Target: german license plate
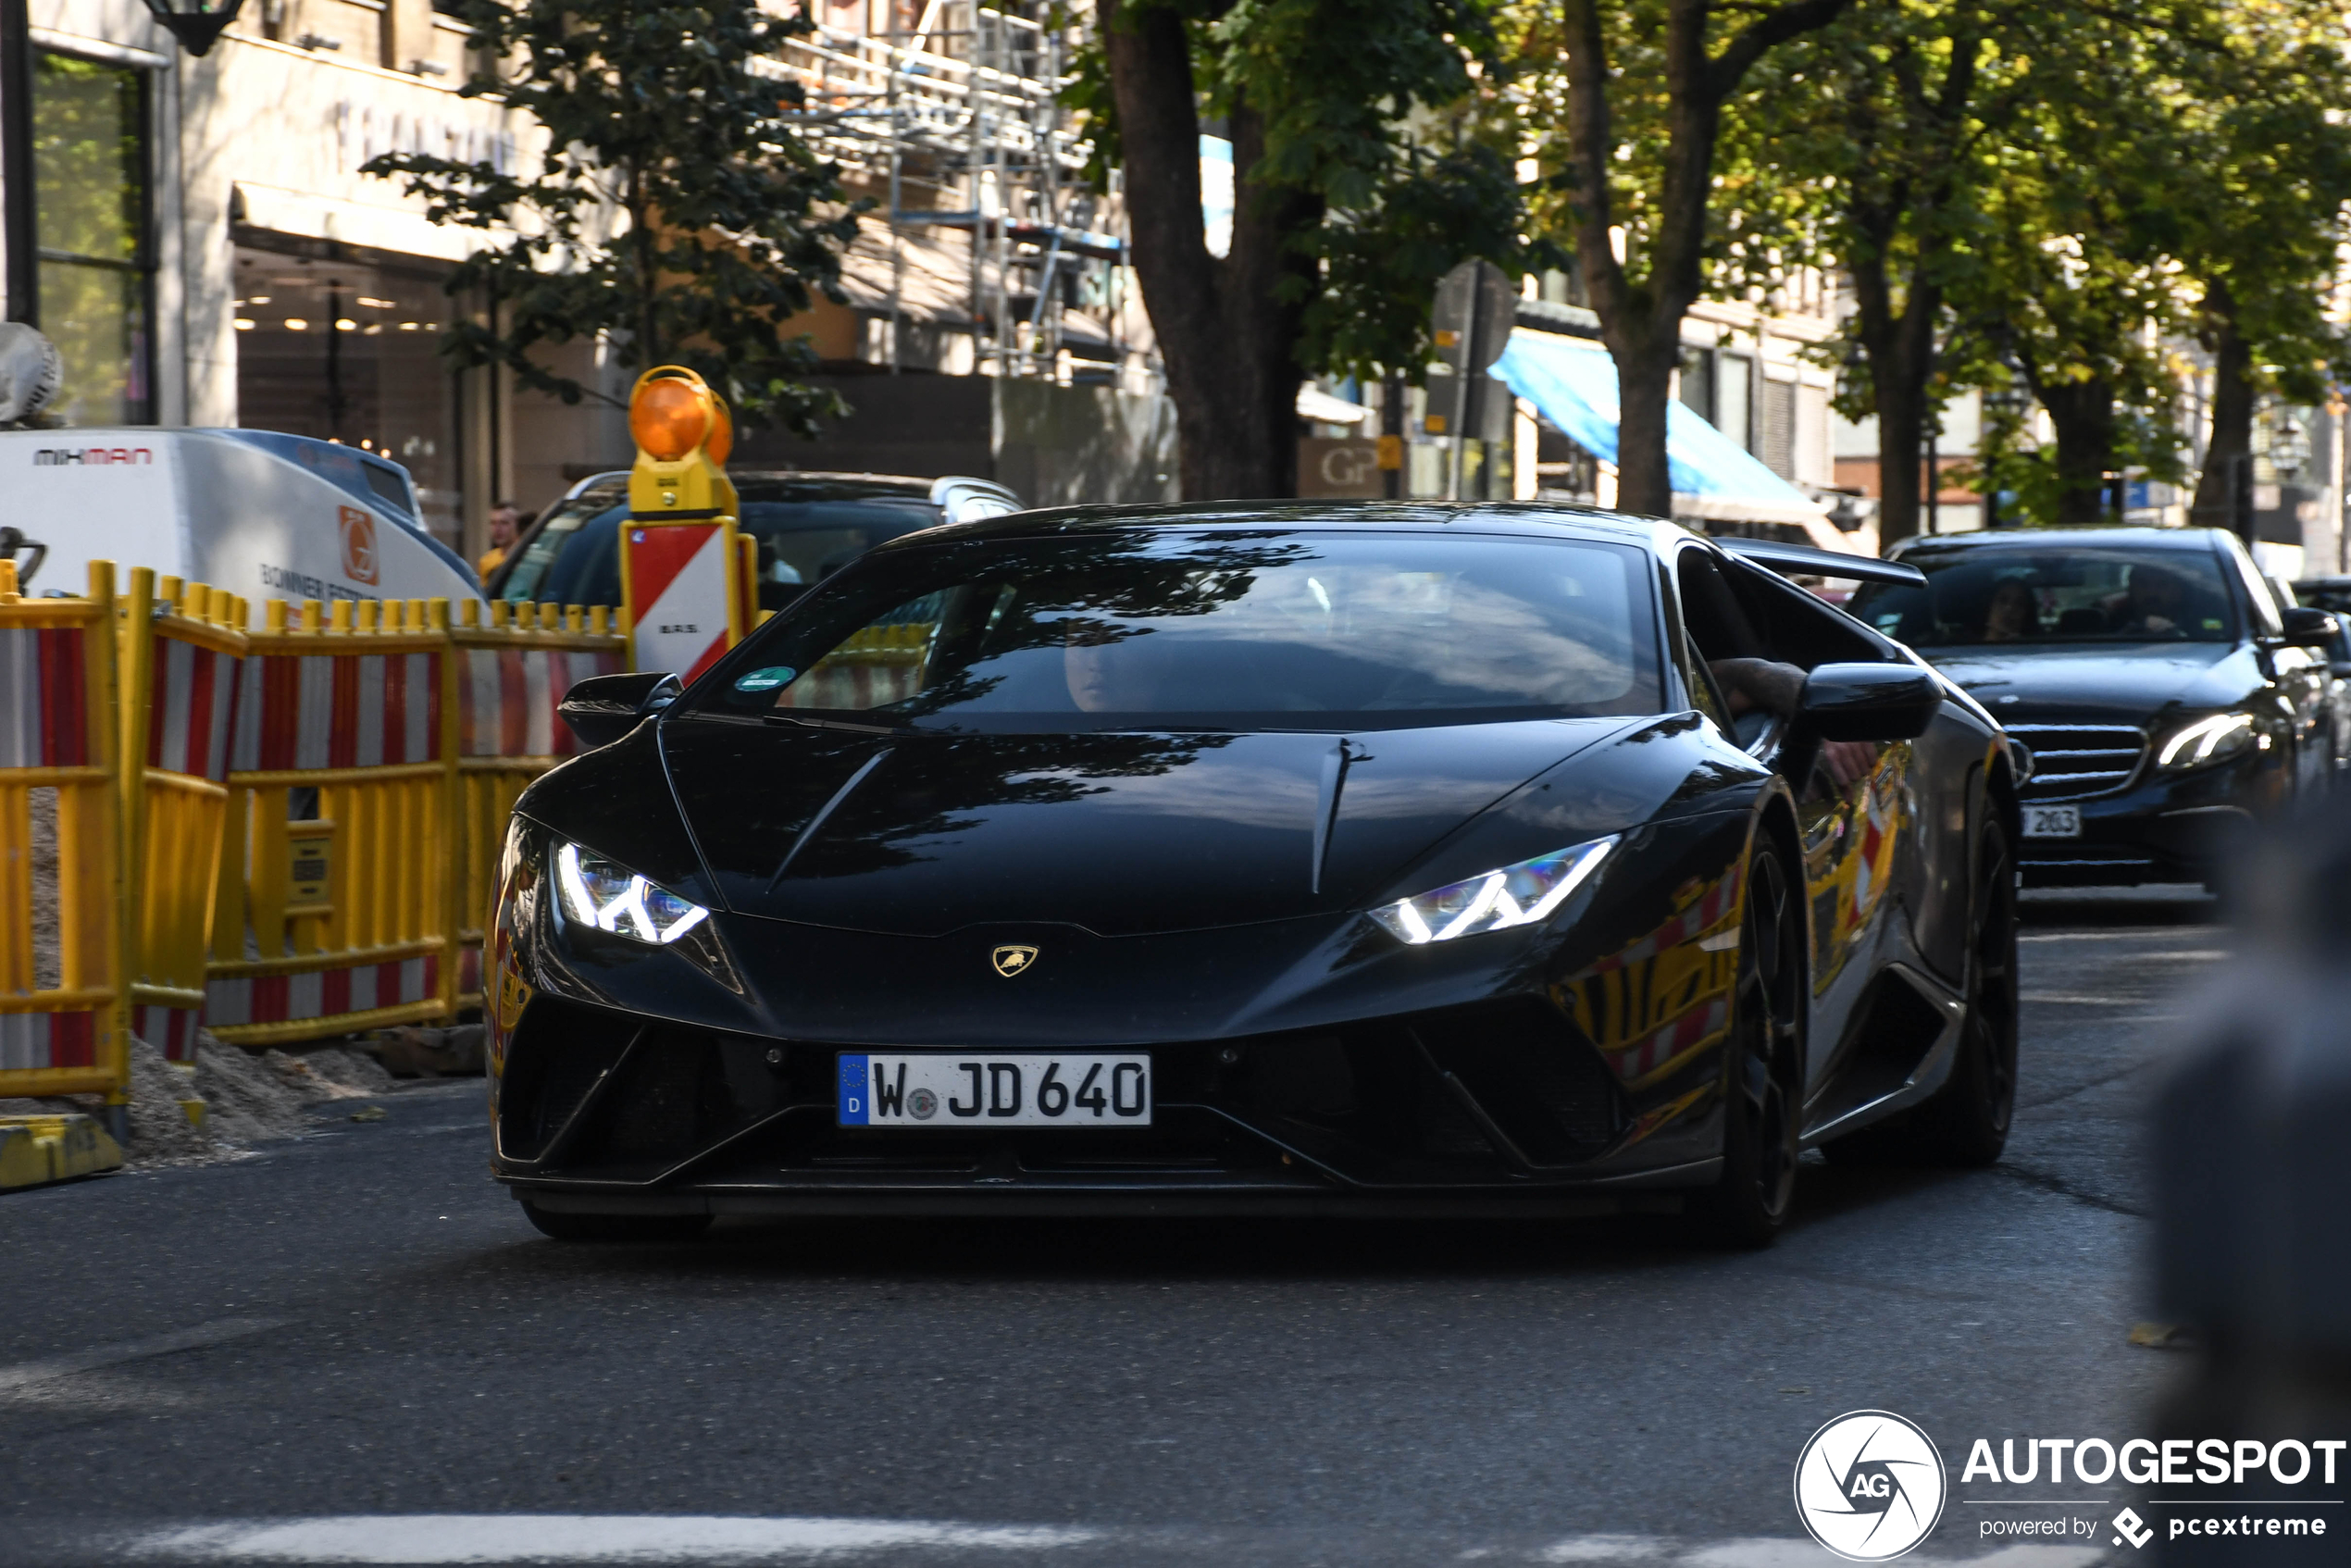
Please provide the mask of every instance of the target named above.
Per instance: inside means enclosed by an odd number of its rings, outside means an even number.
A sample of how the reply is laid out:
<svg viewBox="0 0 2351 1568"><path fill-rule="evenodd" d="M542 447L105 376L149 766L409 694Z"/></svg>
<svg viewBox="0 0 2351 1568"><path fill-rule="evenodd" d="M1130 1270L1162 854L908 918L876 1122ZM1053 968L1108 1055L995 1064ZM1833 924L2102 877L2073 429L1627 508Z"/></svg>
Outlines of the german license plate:
<svg viewBox="0 0 2351 1568"><path fill-rule="evenodd" d="M1153 1115L1151 1060L1147 1054L1017 1054L933 1052L894 1054L842 1052L838 1059L837 1123L842 1126L934 1128L1150 1126Z"/></svg>
<svg viewBox="0 0 2351 1568"><path fill-rule="evenodd" d="M2028 805L2023 808L2023 836L2028 839L2079 839L2082 834L2080 808L2072 805Z"/></svg>

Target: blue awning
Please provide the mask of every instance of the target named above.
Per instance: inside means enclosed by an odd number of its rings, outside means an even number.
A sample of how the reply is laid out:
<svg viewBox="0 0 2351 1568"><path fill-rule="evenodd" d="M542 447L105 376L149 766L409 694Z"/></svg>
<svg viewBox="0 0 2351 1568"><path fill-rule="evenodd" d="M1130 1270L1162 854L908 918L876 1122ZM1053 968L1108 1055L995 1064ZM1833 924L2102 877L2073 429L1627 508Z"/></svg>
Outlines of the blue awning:
<svg viewBox="0 0 2351 1568"><path fill-rule="evenodd" d="M1714 518L1821 525L1827 533L1826 508L1791 485L1685 404L1674 400L1668 404L1668 455L1677 513ZM1614 360L1605 352L1570 340L1518 329L1492 372L1586 451L1609 463L1616 462L1621 403Z"/></svg>

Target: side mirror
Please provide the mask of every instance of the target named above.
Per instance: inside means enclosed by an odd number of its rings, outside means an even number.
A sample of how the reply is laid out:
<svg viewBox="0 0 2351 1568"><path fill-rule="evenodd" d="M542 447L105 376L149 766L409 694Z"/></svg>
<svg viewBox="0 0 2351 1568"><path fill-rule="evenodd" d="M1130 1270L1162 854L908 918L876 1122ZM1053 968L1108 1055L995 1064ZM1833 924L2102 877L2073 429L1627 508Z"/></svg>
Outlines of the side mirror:
<svg viewBox="0 0 2351 1568"><path fill-rule="evenodd" d="M667 672L636 672L595 677L577 683L566 691L558 707L558 714L585 748L593 749L611 744L628 734L645 715L668 705L683 690L675 674Z"/></svg>
<svg viewBox="0 0 2351 1568"><path fill-rule="evenodd" d="M1943 703L1943 690L1932 674L1910 665L1841 663L1818 666L1807 678L1799 700L1799 717L1819 736L1827 740L1889 741L1915 739L1926 730Z"/></svg>
<svg viewBox="0 0 2351 1568"><path fill-rule="evenodd" d="M2338 636L2338 625L2333 613L2312 607L2295 606L2284 609L2282 614L2283 634L2275 641L2279 645L2315 648L2329 648Z"/></svg>

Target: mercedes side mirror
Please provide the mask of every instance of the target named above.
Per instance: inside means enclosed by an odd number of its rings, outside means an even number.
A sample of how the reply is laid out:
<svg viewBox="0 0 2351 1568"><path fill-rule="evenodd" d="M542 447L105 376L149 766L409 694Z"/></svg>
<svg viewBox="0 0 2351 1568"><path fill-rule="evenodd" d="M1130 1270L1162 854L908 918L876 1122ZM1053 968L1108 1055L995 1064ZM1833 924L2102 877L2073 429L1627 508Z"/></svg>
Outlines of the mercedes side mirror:
<svg viewBox="0 0 2351 1568"><path fill-rule="evenodd" d="M1926 730L1943 703L1943 689L1930 672L1904 664L1836 663L1819 666L1807 677L1799 701L1799 715L1809 728L1826 740L1881 742L1915 739Z"/></svg>
<svg viewBox="0 0 2351 1568"><path fill-rule="evenodd" d="M2333 613L2314 607L2295 606L2282 611L2283 633L2273 641L2277 645L2313 648L2330 648L2340 632Z"/></svg>
<svg viewBox="0 0 2351 1568"><path fill-rule="evenodd" d="M628 735L647 714L667 706L683 690L676 675L669 672L636 672L592 677L569 688L558 706L558 714L584 747L593 750L612 743Z"/></svg>

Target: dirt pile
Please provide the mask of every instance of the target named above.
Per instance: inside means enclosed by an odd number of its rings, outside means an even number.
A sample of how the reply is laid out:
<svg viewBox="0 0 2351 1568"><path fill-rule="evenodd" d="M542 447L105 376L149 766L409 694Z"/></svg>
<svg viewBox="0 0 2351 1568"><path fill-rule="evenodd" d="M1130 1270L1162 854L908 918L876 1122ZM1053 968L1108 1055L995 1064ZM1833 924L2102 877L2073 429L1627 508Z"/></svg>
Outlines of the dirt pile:
<svg viewBox="0 0 2351 1568"><path fill-rule="evenodd" d="M479 1023L447 1028L404 1026L380 1030L370 1039L369 1048L390 1072L403 1077L480 1075L484 1069L484 1028Z"/></svg>
<svg viewBox="0 0 2351 1568"><path fill-rule="evenodd" d="M386 1095L395 1089L395 1079L379 1062L363 1052L330 1047L295 1054L273 1049L265 1052L260 1062L307 1103Z"/></svg>
<svg viewBox="0 0 2351 1568"><path fill-rule="evenodd" d="M245 1144L296 1136L308 1129L308 1098L267 1064L237 1047L223 1044L206 1031L198 1030L196 1089L206 1103L206 1127L218 1140Z"/></svg>

